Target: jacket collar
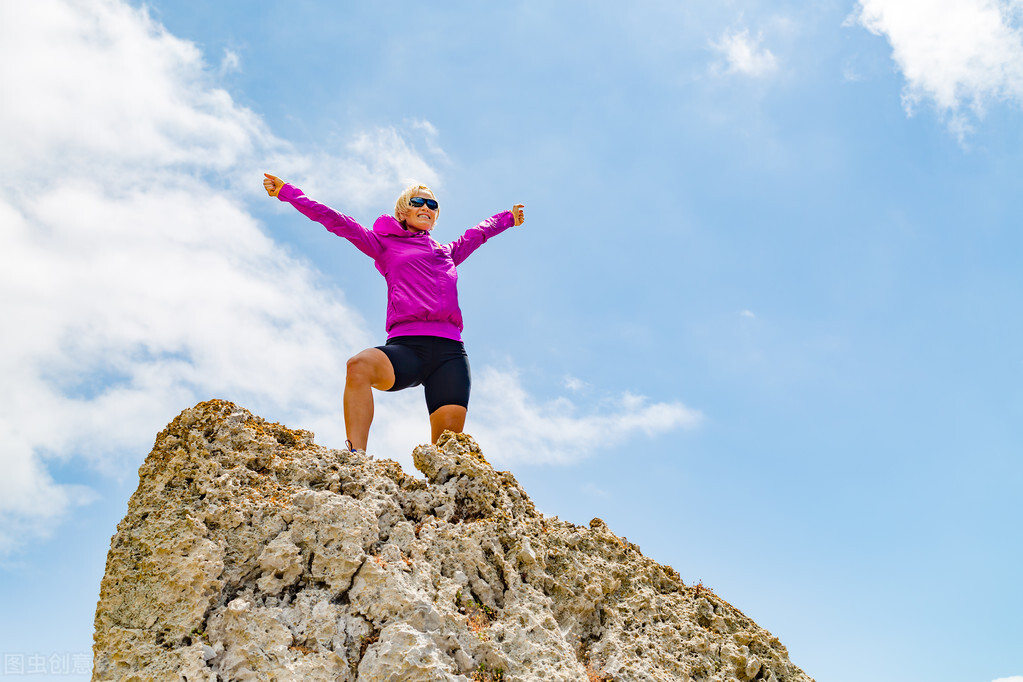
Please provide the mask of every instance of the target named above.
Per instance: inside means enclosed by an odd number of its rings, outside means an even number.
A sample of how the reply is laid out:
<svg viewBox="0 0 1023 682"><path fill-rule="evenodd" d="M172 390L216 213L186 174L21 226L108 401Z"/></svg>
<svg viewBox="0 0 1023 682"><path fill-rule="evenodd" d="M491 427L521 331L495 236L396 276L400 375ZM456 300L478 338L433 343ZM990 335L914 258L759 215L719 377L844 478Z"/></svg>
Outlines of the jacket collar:
<svg viewBox="0 0 1023 682"><path fill-rule="evenodd" d="M374 221L373 228L374 232L383 236L392 236L408 238L417 238L424 234L429 236L429 233L418 233L407 230L401 224L394 216L388 215L382 215Z"/></svg>

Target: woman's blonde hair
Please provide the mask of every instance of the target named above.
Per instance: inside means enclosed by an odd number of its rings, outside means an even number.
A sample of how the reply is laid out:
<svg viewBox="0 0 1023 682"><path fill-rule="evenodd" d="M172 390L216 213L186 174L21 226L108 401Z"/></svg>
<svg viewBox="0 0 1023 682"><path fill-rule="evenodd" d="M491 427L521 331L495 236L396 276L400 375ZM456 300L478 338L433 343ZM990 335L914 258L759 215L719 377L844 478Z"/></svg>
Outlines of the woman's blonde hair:
<svg viewBox="0 0 1023 682"><path fill-rule="evenodd" d="M394 216L398 221L403 223L410 207L409 200L420 191L424 190L434 195L433 191L428 186L421 184L413 184L406 188L402 194L398 198L395 205Z"/></svg>

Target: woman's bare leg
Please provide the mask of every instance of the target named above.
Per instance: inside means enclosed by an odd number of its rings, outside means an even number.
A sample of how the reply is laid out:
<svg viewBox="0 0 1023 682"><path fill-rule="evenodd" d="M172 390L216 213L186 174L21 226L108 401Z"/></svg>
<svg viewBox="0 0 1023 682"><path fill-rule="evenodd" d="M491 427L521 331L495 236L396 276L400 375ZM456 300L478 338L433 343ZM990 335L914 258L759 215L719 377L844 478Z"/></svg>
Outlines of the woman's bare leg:
<svg viewBox="0 0 1023 682"><path fill-rule="evenodd" d="M430 414L430 419L432 431L432 442L436 443L440 436L445 430L449 430L455 433L462 433L467 414L467 408L457 405L446 405L439 408Z"/></svg>
<svg viewBox="0 0 1023 682"><path fill-rule="evenodd" d="M346 434L354 449L366 450L370 428L374 415L374 404L372 389L387 390L394 385L395 378L393 368L386 354L377 348L369 348L348 359L346 382L343 401Z"/></svg>

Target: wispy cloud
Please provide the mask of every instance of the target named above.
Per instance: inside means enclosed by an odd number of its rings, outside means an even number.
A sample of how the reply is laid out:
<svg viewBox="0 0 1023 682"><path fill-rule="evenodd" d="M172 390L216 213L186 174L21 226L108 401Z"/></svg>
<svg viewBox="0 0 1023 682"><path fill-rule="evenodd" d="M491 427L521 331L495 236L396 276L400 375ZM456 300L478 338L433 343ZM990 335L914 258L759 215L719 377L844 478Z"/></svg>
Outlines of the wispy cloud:
<svg viewBox="0 0 1023 682"><path fill-rule="evenodd" d="M589 387L588 383L574 376L566 375L563 381L563 386L571 391L576 392L585 390Z"/></svg>
<svg viewBox="0 0 1023 682"><path fill-rule="evenodd" d="M993 101L1023 102L1023 33L1020 28L1020 3L1016 0L861 0L850 20L887 39L892 48L892 57L905 80L902 99L906 112L911 115L923 102L930 102L946 117L950 129L962 139L970 132L972 121L983 115L986 107Z"/></svg>
<svg viewBox="0 0 1023 682"><path fill-rule="evenodd" d="M316 431L321 444L339 444L343 438L340 397L347 356L380 340L321 273L274 241L244 203L261 190L258 170L269 168L322 190L323 198L346 195L346 207L386 207L408 176L438 184L439 174L409 139L425 133L428 151L436 146L436 130L426 121L413 122L411 132L383 127L356 134L325 153L305 154L273 135L259 115L239 105L215 82L217 66L207 65L196 46L171 35L142 11L118 0L38 0L4 12L0 27L0 57L20 67L0 71L0 127L7 133L0 149L0 170L8 180L0 192L0 296L6 327L0 338L0 371L5 389L0 395L0 553L47 533L74 507L91 499L88 489L54 479L53 462L76 458L111 476L126 475L170 417L201 399L223 396L275 420ZM497 444L487 454L508 461L572 462L604 443L698 423L699 415L678 403L654 403L629 395L585 411L567 400L541 401L525 392L514 371L481 368L470 417L478 436ZM410 391L383 399L374 436L384 456L428 439L428 424L420 395ZM330 185L318 188L315 179L330 176Z"/></svg>
<svg viewBox="0 0 1023 682"><path fill-rule="evenodd" d="M636 437L651 436L681 428L694 428L702 422L703 414L678 402L651 402L642 396L626 393L584 406L565 397L542 401L529 394L514 369L503 370L487 367L480 374L479 388L474 387L474 404L467 430L491 445L488 454L495 462L568 463L579 461L606 447L616 446Z"/></svg>
<svg viewBox="0 0 1023 682"><path fill-rule="evenodd" d="M762 39L761 35L751 36L748 29L726 31L717 41L712 43L712 47L721 54L725 61L725 72L754 77L764 76L777 70L777 59L771 51L761 45Z"/></svg>
<svg viewBox="0 0 1023 682"><path fill-rule="evenodd" d="M241 60L239 55L234 51L229 49L225 49L219 68L219 73L221 76L241 70Z"/></svg>

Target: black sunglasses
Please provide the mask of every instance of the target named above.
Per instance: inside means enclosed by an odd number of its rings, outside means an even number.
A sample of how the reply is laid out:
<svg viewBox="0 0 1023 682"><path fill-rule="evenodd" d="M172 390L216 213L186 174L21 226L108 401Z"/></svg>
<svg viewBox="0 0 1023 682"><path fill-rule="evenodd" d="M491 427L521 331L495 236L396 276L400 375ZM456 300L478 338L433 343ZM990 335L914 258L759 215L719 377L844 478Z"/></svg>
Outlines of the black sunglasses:
<svg viewBox="0 0 1023 682"><path fill-rule="evenodd" d="M437 210L439 206L438 202L436 200L418 196L410 198L409 202L412 207L421 207L425 205L428 208L432 210Z"/></svg>

